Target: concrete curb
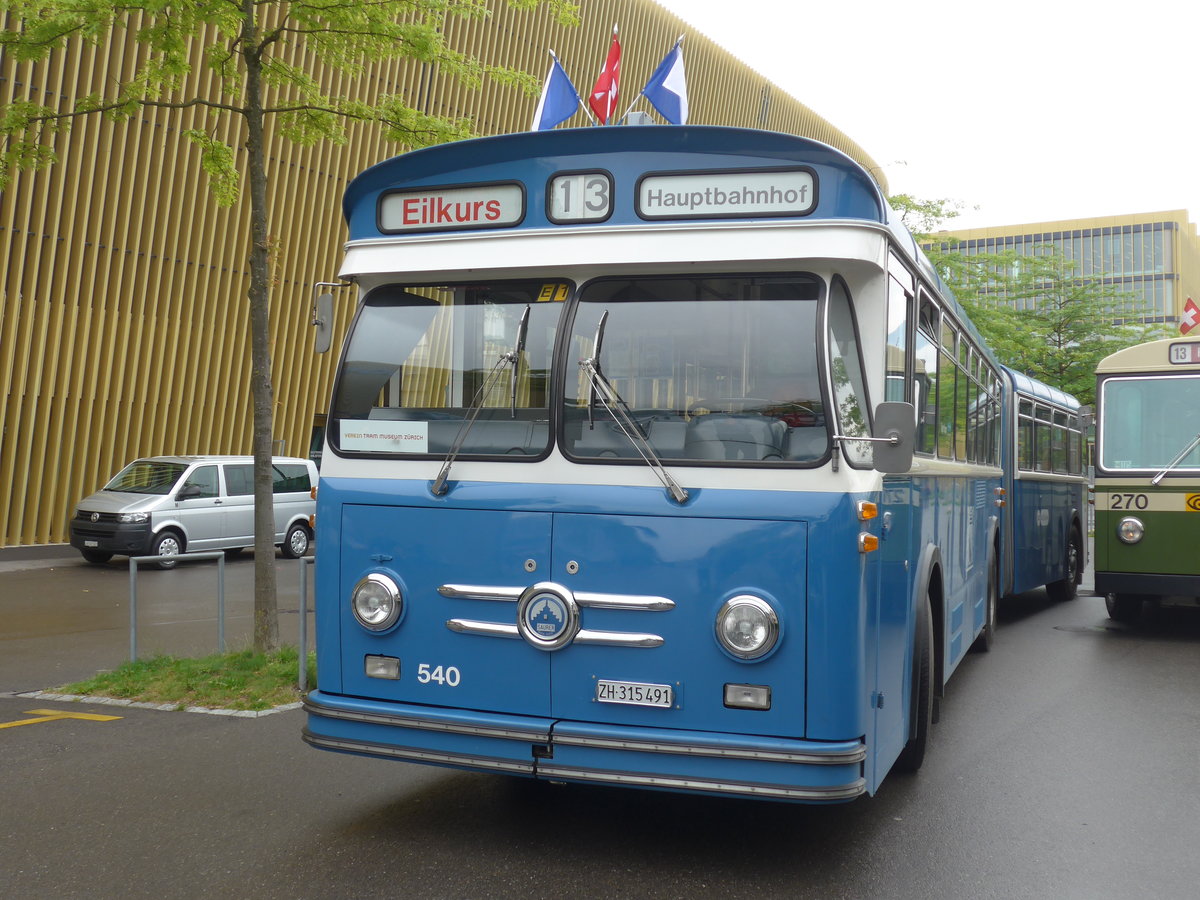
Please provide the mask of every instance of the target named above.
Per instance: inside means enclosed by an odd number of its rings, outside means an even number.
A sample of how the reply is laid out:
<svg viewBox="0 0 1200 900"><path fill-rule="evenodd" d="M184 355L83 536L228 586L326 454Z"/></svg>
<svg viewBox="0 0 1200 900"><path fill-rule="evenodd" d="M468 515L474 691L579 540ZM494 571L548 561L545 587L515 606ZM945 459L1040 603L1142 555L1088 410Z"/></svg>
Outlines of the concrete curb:
<svg viewBox="0 0 1200 900"><path fill-rule="evenodd" d="M298 701L266 710L256 711L208 708L195 706L180 708L178 704L159 704L96 696L64 694L40 691L0 692L0 698L38 699L65 702L83 702L104 705L165 711L178 711L241 718L258 718L299 708L303 705Z"/></svg>

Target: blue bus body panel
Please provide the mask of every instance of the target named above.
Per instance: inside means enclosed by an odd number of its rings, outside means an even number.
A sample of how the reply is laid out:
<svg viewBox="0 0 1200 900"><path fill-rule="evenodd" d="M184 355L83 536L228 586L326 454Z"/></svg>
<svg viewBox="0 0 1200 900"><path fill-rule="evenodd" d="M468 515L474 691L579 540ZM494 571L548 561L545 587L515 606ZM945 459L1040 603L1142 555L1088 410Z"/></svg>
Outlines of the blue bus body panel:
<svg viewBox="0 0 1200 900"><path fill-rule="evenodd" d="M756 797L772 784L786 785L785 797L844 800L867 789L865 752L845 758L845 744L860 748L874 725L870 707L875 661L865 642L874 613L866 600L879 571L858 549L854 498L843 494L697 490L684 508L672 505L658 488L457 483L445 497L432 497L425 481L323 478L317 506L325 547L339 548L317 562L319 691L310 702L309 739L323 747L504 771L533 763L533 735L549 732L556 778L625 783L613 771L638 779L682 778L672 789L708 791L714 783L758 785L735 791ZM661 636L661 647L594 646L578 641L551 653L517 637L459 632L446 627L450 619L514 626L516 602L444 596L442 585L481 585L515 590L543 580L559 583L578 593L666 597L676 605L667 611L582 608L582 629ZM717 611L728 598L746 592L770 598L780 615L780 640L768 658L748 663L721 650L712 631ZM371 634L355 621L348 600L355 583L370 570L390 573L405 593L405 611L394 629ZM596 683L600 679L672 686L675 702L670 709L597 702ZM767 685L771 690L770 710L726 708L725 684ZM761 759L751 752L697 752L695 746L765 746L783 740L804 762ZM400 659L399 680L366 677L363 660L370 654ZM479 726L468 734L439 723L447 717ZM618 734L626 749L579 735ZM896 631L891 655L902 657L908 638ZM515 723L524 737L515 741L494 733ZM455 681L418 677L439 667ZM652 748L662 741L680 743L678 753ZM821 755L833 744L832 762Z"/></svg>

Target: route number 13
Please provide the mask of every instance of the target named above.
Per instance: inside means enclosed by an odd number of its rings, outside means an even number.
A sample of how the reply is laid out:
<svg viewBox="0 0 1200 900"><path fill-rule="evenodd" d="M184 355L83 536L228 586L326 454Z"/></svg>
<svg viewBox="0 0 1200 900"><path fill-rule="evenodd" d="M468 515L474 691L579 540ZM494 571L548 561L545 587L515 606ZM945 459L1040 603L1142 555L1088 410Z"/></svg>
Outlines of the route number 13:
<svg viewBox="0 0 1200 900"><path fill-rule="evenodd" d="M612 187L610 177L605 173L594 172L555 176L550 183L549 219L557 223L607 220L612 210Z"/></svg>

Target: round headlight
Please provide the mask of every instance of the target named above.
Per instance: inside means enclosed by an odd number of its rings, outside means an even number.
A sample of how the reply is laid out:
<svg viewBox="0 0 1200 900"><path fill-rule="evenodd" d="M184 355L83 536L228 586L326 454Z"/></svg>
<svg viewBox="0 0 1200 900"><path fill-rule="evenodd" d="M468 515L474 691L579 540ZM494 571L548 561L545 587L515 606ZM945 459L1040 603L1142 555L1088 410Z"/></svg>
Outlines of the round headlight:
<svg viewBox="0 0 1200 900"><path fill-rule="evenodd" d="M742 659L756 659L766 654L774 647L779 635L778 617L770 604L760 598L749 595L739 595L728 600L721 608L716 618L715 629L717 638L722 647L731 654Z"/></svg>
<svg viewBox="0 0 1200 900"><path fill-rule="evenodd" d="M1142 540L1144 533L1144 525L1140 520L1134 517L1126 517L1121 520L1118 525L1117 532L1119 539L1128 544L1134 544Z"/></svg>
<svg viewBox="0 0 1200 900"><path fill-rule="evenodd" d="M371 573L360 580L353 589L351 600L352 610L358 622L366 628L373 631L383 631L395 624L401 614L403 606L403 599L400 589L392 579L379 573Z"/></svg>

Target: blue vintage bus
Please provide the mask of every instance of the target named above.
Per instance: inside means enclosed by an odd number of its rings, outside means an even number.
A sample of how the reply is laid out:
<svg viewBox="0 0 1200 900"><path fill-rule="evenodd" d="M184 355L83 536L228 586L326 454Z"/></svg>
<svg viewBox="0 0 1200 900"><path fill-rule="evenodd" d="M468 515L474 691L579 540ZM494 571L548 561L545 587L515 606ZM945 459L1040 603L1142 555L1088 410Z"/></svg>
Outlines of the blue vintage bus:
<svg viewBox="0 0 1200 900"><path fill-rule="evenodd" d="M422 149L376 165L350 183L343 205L350 232L341 276L358 286L358 310L340 360L323 449L316 574L319 687L306 698L305 741L329 750L552 780L809 802L845 801L875 791L889 772L921 766L942 688L970 649L992 644L1008 496L1022 495L1001 465L1015 381L1001 370L865 170L838 150L795 136L730 127L601 127L507 135Z"/></svg>
<svg viewBox="0 0 1200 900"><path fill-rule="evenodd" d="M1002 518L1001 565L1001 596L1017 594L1045 586L1050 599L1058 601L1074 600L1086 563L1087 484L1085 454L1086 443L1081 404L1072 395L1002 366L1006 433L1003 446L1004 492L1008 514Z"/></svg>

